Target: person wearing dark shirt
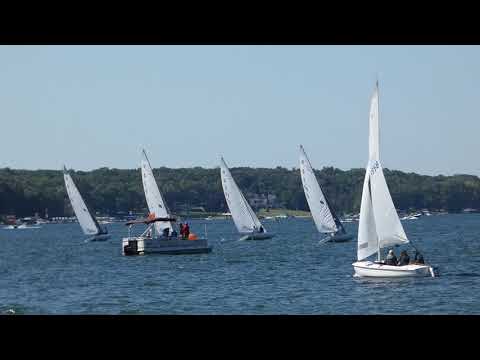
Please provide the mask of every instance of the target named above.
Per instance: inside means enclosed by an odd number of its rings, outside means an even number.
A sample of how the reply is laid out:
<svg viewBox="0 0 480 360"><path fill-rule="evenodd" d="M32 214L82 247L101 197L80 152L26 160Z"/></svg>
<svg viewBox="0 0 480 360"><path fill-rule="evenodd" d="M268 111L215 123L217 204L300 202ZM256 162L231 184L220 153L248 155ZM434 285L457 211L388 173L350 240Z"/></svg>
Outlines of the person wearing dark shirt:
<svg viewBox="0 0 480 360"><path fill-rule="evenodd" d="M420 252L416 251L415 250L414 263L419 264L424 264L424 260L423 256Z"/></svg>
<svg viewBox="0 0 480 360"><path fill-rule="evenodd" d="M406 250L403 250L400 255L398 262L398 266L401 266L408 265L410 261L410 259Z"/></svg>
<svg viewBox="0 0 480 360"><path fill-rule="evenodd" d="M397 259L394 253L393 249L389 250L389 251L385 261L385 265L397 266Z"/></svg>
<svg viewBox="0 0 480 360"><path fill-rule="evenodd" d="M164 229L163 232L163 236L167 238L169 237L169 233L170 229L168 227Z"/></svg>

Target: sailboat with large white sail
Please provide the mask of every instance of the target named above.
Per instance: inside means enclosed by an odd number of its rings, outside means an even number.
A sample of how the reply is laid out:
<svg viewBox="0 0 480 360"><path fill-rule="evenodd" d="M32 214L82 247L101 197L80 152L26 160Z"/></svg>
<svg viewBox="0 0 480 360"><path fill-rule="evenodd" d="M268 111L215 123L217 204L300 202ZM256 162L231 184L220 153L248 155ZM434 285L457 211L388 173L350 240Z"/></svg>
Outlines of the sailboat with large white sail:
<svg viewBox="0 0 480 360"><path fill-rule="evenodd" d="M145 150L142 150L143 158L141 161L141 167L142 183L149 212L156 215L154 216L166 218L170 216L169 211L156 183L150 163L146 154ZM155 230L161 235L167 228L170 234L173 230L171 222L167 221L165 222L159 222L155 223Z"/></svg>
<svg viewBox="0 0 480 360"><path fill-rule="evenodd" d="M235 182L222 156L220 167L222 185L226 201L235 224L239 233L245 234L240 240L260 240L272 238L275 234L268 233L259 220Z"/></svg>
<svg viewBox="0 0 480 360"><path fill-rule="evenodd" d="M85 235L91 236L86 240L93 241L103 241L111 237L107 229L100 226L98 222L86 205L71 176L64 165L64 180L68 196L77 219Z"/></svg>
<svg viewBox="0 0 480 360"><path fill-rule="evenodd" d="M387 265L382 261L382 248L408 244L409 242L399 218L391 197L383 172L379 157L379 91L377 82L375 90L371 100L369 123L369 160L367 165L362 194L358 235L357 257L358 261L352 264L354 268L356 276L367 277L387 277L434 276L433 268L423 264L410 264L401 266ZM364 259L377 253L377 261L369 261Z"/></svg>
<svg viewBox="0 0 480 360"><path fill-rule="evenodd" d="M176 221L170 212L156 183L151 166L145 151L143 150L143 158L141 162L141 167L142 181L147 204L150 214L148 219L137 221L131 221L126 224L129 228L129 236L123 239L122 246L123 253L126 255L140 255L149 253L170 254L185 254L208 253L213 249L208 245L208 241L206 237L202 238L197 237L194 233L182 234L179 237L171 222ZM134 237L130 236L131 226L139 223L143 223L148 225L147 229L139 236Z"/></svg>
<svg viewBox="0 0 480 360"><path fill-rule="evenodd" d="M343 242L351 240L354 235L347 233L343 225L331 205L326 195L322 191L320 186L315 176L313 169L302 145L300 145L300 171L303 188L315 225L320 233L327 234L328 238L324 241L335 242Z"/></svg>

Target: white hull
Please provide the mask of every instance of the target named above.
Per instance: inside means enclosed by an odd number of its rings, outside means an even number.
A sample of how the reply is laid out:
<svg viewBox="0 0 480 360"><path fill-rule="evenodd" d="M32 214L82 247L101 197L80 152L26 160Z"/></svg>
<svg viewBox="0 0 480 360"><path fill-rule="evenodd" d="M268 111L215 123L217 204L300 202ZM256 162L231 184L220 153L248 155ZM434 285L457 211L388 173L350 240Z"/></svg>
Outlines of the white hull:
<svg viewBox="0 0 480 360"><path fill-rule="evenodd" d="M31 225L27 225L23 224L18 226L10 225L2 228L5 229L11 230L16 229L40 229L41 227L42 226Z"/></svg>
<svg viewBox="0 0 480 360"><path fill-rule="evenodd" d="M275 236L275 234L273 233L250 233L252 234L247 234L241 237L240 239L241 241L246 240L262 240L269 239Z"/></svg>
<svg viewBox="0 0 480 360"><path fill-rule="evenodd" d="M360 261L352 264L354 268L356 276L363 277L379 277L383 278L414 277L418 277L433 276L433 270L430 266L424 265L411 264L402 266L395 266L380 264L375 262L367 261Z"/></svg>
<svg viewBox="0 0 480 360"><path fill-rule="evenodd" d="M140 255L152 253L163 254L188 254L207 253L211 252L212 247L208 246L208 242L207 239L188 240L175 238L174 239L166 238L149 238L142 236L138 237L122 238L122 251L124 255Z"/></svg>

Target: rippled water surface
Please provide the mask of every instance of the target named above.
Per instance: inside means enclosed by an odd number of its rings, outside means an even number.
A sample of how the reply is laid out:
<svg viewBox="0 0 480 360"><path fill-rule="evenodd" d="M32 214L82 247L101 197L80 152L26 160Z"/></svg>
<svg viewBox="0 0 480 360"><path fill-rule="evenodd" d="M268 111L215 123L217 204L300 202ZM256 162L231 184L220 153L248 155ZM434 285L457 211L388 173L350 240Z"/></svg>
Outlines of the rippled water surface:
<svg viewBox="0 0 480 360"><path fill-rule="evenodd" d="M320 239L311 219L283 219L278 221L264 220L266 229L277 234L272 240L238 242L239 237L231 220L190 221L193 232L202 233L206 223L210 243L214 246L212 253L199 255L151 255L127 257L121 255L121 238L127 234L123 224L108 224L112 238L105 242L86 242L78 224L44 225L39 229L0 230L0 313L33 314L480 314L480 214L460 215L449 215L425 217L403 223L407 234L423 252L427 261L438 268L440 276L436 278L423 278L379 280L354 278L352 264L356 256L356 240L346 243L317 245ZM346 223L346 229L356 233L358 223Z"/></svg>

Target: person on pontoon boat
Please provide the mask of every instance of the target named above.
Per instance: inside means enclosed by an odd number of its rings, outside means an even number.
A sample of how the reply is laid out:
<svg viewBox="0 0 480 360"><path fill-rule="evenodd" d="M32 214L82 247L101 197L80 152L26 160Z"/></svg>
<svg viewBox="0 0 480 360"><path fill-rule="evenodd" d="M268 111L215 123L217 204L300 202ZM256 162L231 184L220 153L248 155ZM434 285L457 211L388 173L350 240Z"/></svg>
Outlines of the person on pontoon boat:
<svg viewBox="0 0 480 360"><path fill-rule="evenodd" d="M163 236L166 238L170 237L169 236L169 232L170 230L168 227L164 229L163 232Z"/></svg>
<svg viewBox="0 0 480 360"><path fill-rule="evenodd" d="M385 261L385 265L397 266L397 259L394 253L393 249L390 249L387 256Z"/></svg>
<svg viewBox="0 0 480 360"><path fill-rule="evenodd" d="M185 223L184 228L184 239L188 239L190 232L188 223Z"/></svg>
<svg viewBox="0 0 480 360"><path fill-rule="evenodd" d="M410 258L406 250L403 250L400 255L398 262L398 266L401 266L408 265L410 261Z"/></svg>
<svg viewBox="0 0 480 360"><path fill-rule="evenodd" d="M178 237L177 236L177 232L174 228L171 234L171 237L174 238Z"/></svg>

